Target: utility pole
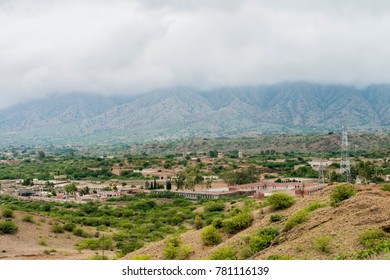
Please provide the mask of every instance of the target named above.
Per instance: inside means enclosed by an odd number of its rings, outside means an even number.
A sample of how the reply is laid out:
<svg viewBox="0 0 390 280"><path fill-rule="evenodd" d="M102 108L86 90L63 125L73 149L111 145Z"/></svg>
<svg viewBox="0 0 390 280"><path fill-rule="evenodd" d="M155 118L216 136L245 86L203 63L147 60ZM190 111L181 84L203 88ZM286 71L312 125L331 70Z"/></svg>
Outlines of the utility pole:
<svg viewBox="0 0 390 280"><path fill-rule="evenodd" d="M340 163L340 168L341 174L345 174L346 179L346 183L350 181L350 166L349 153L348 155L349 150L348 137L347 133L347 129L346 125L343 125L342 138L342 159Z"/></svg>

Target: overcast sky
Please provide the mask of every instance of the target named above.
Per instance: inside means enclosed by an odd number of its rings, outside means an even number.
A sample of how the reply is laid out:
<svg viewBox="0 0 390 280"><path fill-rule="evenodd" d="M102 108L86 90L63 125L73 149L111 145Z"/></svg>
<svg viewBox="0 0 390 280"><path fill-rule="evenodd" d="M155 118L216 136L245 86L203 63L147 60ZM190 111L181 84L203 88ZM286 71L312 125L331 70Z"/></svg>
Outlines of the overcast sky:
<svg viewBox="0 0 390 280"><path fill-rule="evenodd" d="M278 0L267 1L240 0L69 0L0 0L0 108L21 101L50 94L62 94L70 92L92 92L106 94L132 94L165 87L184 86L199 88L253 84L266 84L287 81L306 81L364 86L371 83L390 83L390 1L346 0Z"/></svg>

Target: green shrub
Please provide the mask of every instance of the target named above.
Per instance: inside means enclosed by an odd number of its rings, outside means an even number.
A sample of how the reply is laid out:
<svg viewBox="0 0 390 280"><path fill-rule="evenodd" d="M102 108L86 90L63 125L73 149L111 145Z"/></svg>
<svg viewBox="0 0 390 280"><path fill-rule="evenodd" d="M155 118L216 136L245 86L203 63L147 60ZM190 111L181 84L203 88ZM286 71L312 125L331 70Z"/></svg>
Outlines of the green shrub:
<svg viewBox="0 0 390 280"><path fill-rule="evenodd" d="M277 193L267 197L267 200L270 205L276 210L284 209L288 208L293 205L295 201L294 197L284 193Z"/></svg>
<svg viewBox="0 0 390 280"><path fill-rule="evenodd" d="M2 216L5 218L14 218L14 214L12 210L7 208L6 208L2 210Z"/></svg>
<svg viewBox="0 0 390 280"><path fill-rule="evenodd" d="M386 191L390 191L390 184L385 184L381 189L381 190Z"/></svg>
<svg viewBox="0 0 390 280"><path fill-rule="evenodd" d="M116 247L118 250L117 255L119 258L123 257L127 254L134 251L139 249L143 247L144 245L145 244L141 241L137 239L128 239L125 241L120 241L116 243Z"/></svg>
<svg viewBox="0 0 390 280"><path fill-rule="evenodd" d="M282 220L282 215L278 214L274 214L270 216L270 221L273 222L277 222Z"/></svg>
<svg viewBox="0 0 390 280"><path fill-rule="evenodd" d="M321 208L326 207L326 203L321 202L317 201L313 202L305 209L310 212L311 212L319 208Z"/></svg>
<svg viewBox="0 0 390 280"><path fill-rule="evenodd" d="M290 230L291 229L297 225L302 223L306 221L308 218L308 211L304 210L299 210L289 217L285 223L285 225L284 225L286 230Z"/></svg>
<svg viewBox="0 0 390 280"><path fill-rule="evenodd" d="M32 215L28 214L27 214L23 216L22 219L23 222L34 223L34 221Z"/></svg>
<svg viewBox="0 0 390 280"><path fill-rule="evenodd" d="M221 241L221 236L217 229L212 225L211 225L204 228L201 233L201 237L203 244L207 246L216 245L220 243Z"/></svg>
<svg viewBox="0 0 390 280"><path fill-rule="evenodd" d="M165 242L165 247L163 250L163 255L164 259L171 260L175 259L182 260L187 259L192 252L192 247L189 245L183 245L181 240L180 240L179 236L174 236L170 238Z"/></svg>
<svg viewBox="0 0 390 280"><path fill-rule="evenodd" d="M46 239L42 237L41 236L38 240L38 244L42 246L48 246L48 243Z"/></svg>
<svg viewBox="0 0 390 280"><path fill-rule="evenodd" d="M96 254L86 259L89 260L108 260L110 259L106 256L100 255L97 253Z"/></svg>
<svg viewBox="0 0 390 280"><path fill-rule="evenodd" d="M229 233L235 233L250 226L252 224L253 218L252 214L249 212L241 212L232 217L228 219L223 220L222 225L223 228Z"/></svg>
<svg viewBox="0 0 390 280"><path fill-rule="evenodd" d="M16 224L14 222L10 221L3 221L5 222L0 222L0 234L13 234L17 232L18 228Z"/></svg>
<svg viewBox="0 0 390 280"><path fill-rule="evenodd" d="M54 225L51 227L51 231L54 233L64 233L64 228L62 226L58 225Z"/></svg>
<svg viewBox="0 0 390 280"><path fill-rule="evenodd" d="M222 228L223 219L219 217L215 218L214 218L212 222L212 224L215 228L219 229Z"/></svg>
<svg viewBox="0 0 390 280"><path fill-rule="evenodd" d="M79 242L75 244L76 249L80 251L84 249L97 250L113 250L113 242L111 238L109 237L101 237L98 239L87 239Z"/></svg>
<svg viewBox="0 0 390 280"><path fill-rule="evenodd" d="M313 242L314 242L314 247L317 251L325 253L330 253L330 249L331 237L329 236L320 236L316 238L315 238Z"/></svg>
<svg viewBox="0 0 390 280"><path fill-rule="evenodd" d="M131 256L130 260L151 260L151 257L148 255L136 255L132 257Z"/></svg>
<svg viewBox="0 0 390 280"><path fill-rule="evenodd" d="M64 230L69 232L73 232L76 227L76 224L72 223L68 223L64 225L63 228Z"/></svg>
<svg viewBox="0 0 390 280"><path fill-rule="evenodd" d="M377 244L386 237L386 233L381 229L377 228L372 228L374 229L369 229L364 231L363 233L359 235L358 239L359 243L366 247L371 247Z"/></svg>
<svg viewBox="0 0 390 280"><path fill-rule="evenodd" d="M264 249L269 247L271 245L272 241L279 233L279 231L275 228L269 227L265 227L253 234L249 237L249 246L250 250L254 253L256 253Z"/></svg>
<svg viewBox="0 0 390 280"><path fill-rule="evenodd" d="M203 221L201 216L197 215L195 218L194 225L197 230L201 229L203 226Z"/></svg>
<svg viewBox="0 0 390 280"><path fill-rule="evenodd" d="M225 206L223 202L218 202L212 201L214 202L209 202L209 203L205 205L204 210L206 212L219 212L224 210Z"/></svg>
<svg viewBox="0 0 390 280"><path fill-rule="evenodd" d="M57 251L58 250L52 249L49 250L47 249L42 252L46 255L54 255Z"/></svg>
<svg viewBox="0 0 390 280"><path fill-rule="evenodd" d="M223 247L216 250L212 253L211 254L208 259L211 260L236 260L237 258L231 247Z"/></svg>
<svg viewBox="0 0 390 280"><path fill-rule="evenodd" d="M183 260L188 259L188 258L193 251L191 245L180 245L177 251L176 255L176 259L179 260Z"/></svg>
<svg viewBox="0 0 390 280"><path fill-rule="evenodd" d="M332 191L330 195L331 205L334 206L338 205L340 202L349 198L355 194L356 193L356 189L353 187L349 185L337 185Z"/></svg>
<svg viewBox="0 0 390 280"><path fill-rule="evenodd" d="M267 258L267 260L292 260L292 258L288 256L286 256L274 254L275 255L269 255Z"/></svg>
<svg viewBox="0 0 390 280"><path fill-rule="evenodd" d="M73 234L76 236L82 237L86 238L90 236L89 234L85 232L82 228L77 227L73 230Z"/></svg>

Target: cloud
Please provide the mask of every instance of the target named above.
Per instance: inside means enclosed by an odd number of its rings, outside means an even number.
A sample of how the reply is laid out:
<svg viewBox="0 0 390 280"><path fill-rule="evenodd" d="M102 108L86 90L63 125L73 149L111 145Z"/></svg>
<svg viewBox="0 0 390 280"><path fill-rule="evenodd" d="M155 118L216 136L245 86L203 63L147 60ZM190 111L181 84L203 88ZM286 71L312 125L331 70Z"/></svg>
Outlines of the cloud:
<svg viewBox="0 0 390 280"><path fill-rule="evenodd" d="M212 0L187 1L183 0L164 1L160 0L86 0L82 1L38 0L2 0L0 6L0 107L31 98L52 94L61 94L71 92L92 92L104 94L131 94L163 87L186 86L201 88L306 80L315 82L352 84L362 86L372 83L390 83L390 40L387 35L390 31L390 4L386 1L372 1L300 0L296 1Z"/></svg>

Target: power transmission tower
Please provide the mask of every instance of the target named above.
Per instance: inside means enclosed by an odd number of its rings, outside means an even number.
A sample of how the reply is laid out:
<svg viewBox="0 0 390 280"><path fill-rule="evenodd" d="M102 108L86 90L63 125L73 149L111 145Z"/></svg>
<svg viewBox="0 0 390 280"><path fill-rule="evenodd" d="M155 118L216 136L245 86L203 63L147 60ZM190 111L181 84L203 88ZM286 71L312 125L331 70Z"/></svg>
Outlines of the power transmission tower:
<svg viewBox="0 0 390 280"><path fill-rule="evenodd" d="M348 137L347 133L347 129L346 125L343 126L342 139L342 159L340 163L340 168L341 174L345 174L346 178L346 182L349 182L350 178L350 162L348 153L349 151Z"/></svg>
<svg viewBox="0 0 390 280"><path fill-rule="evenodd" d="M319 170L319 172L318 185L325 183L324 170L322 161L320 161Z"/></svg>

